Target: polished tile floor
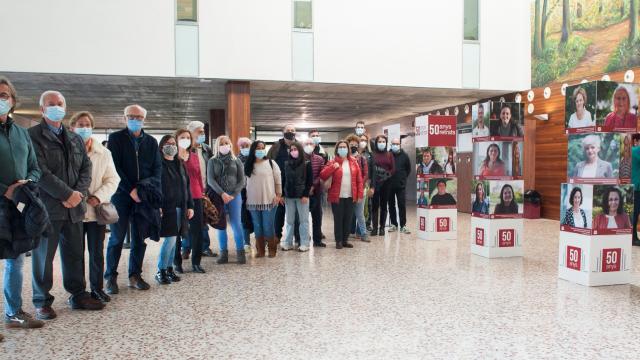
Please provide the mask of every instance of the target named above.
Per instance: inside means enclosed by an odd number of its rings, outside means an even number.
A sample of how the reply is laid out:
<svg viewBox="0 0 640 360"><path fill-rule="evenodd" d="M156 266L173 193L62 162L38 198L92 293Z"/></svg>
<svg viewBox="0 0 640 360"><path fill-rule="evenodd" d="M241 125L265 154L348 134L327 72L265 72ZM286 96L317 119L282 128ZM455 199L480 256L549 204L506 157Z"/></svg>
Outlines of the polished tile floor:
<svg viewBox="0 0 640 360"><path fill-rule="evenodd" d="M153 285L150 291L142 292L129 290L121 278L121 293L101 312L73 312L67 307L56 260L55 307L59 316L40 330L26 331L2 330L6 340L0 344L0 358L5 359L322 359L485 359L490 358L563 359L640 359L640 249L633 248L634 269L632 285L589 288L559 280L557 274L558 221L525 220L526 257L490 260L469 254L469 215L460 214L458 241L420 241L413 235L388 234L384 238L376 237L371 244L355 243L355 248L339 250L329 247L307 253L279 252L276 259L251 259L247 265L215 265L210 257L203 260L207 275L185 274L182 282L166 286ZM151 281L159 245L151 242L145 262L145 278ZM24 295L27 311L32 311L30 282L27 277ZM328 213L323 231L331 238L332 221ZM415 229L415 216L410 216L409 227ZM126 272L123 261L120 272Z"/></svg>

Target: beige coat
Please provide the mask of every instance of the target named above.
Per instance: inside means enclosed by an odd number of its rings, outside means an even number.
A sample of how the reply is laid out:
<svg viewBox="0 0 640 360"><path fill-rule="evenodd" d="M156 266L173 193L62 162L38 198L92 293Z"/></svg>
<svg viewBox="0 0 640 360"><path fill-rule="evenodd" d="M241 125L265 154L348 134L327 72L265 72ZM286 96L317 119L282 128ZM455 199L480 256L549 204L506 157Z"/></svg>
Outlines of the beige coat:
<svg viewBox="0 0 640 360"><path fill-rule="evenodd" d="M98 198L101 203L110 202L112 196L116 191L120 181L120 177L117 173L112 157L111 152L93 137L91 150L89 151L88 155L92 163L92 177L91 184L88 190L89 196L94 196ZM88 204L84 219L84 222L96 221L95 209Z"/></svg>

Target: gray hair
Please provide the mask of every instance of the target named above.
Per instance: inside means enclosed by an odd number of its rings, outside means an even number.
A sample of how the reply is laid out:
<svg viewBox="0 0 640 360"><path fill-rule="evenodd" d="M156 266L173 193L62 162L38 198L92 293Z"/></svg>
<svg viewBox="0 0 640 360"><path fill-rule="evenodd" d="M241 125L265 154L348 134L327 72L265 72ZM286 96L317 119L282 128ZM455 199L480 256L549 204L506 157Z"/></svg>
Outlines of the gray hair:
<svg viewBox="0 0 640 360"><path fill-rule="evenodd" d="M44 106L45 98L51 95L57 95L61 97L63 101L65 110L67 105L66 100L62 94L58 91L52 90L48 90L44 92L43 92L39 100L39 106L42 107Z"/></svg>
<svg viewBox="0 0 640 360"><path fill-rule="evenodd" d="M198 129L203 128L204 130L205 125L203 122L199 121L192 121L188 123L187 128L188 131L193 132L197 130Z"/></svg>
<svg viewBox="0 0 640 360"><path fill-rule="evenodd" d="M143 116L146 120L147 114L147 110L143 107L137 104L131 104L133 105L129 105L124 108L124 116L126 116L129 109L134 108L132 107L137 107L143 112Z"/></svg>
<svg viewBox="0 0 640 360"><path fill-rule="evenodd" d="M581 143L583 148L585 148L590 145L596 146L596 147L600 148L601 144L601 140L599 136L597 135L592 135L594 134L586 136L582 139Z"/></svg>

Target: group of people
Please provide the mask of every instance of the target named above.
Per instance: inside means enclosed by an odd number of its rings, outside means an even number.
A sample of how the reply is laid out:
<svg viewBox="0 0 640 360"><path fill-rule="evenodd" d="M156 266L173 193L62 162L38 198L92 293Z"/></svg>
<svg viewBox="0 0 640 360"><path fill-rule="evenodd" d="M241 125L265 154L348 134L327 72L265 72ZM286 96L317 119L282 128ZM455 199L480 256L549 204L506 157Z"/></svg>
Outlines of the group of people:
<svg viewBox="0 0 640 360"><path fill-rule="evenodd" d="M4 225L29 215L29 221L22 220L23 231L20 236L14 228L0 225L0 258L5 258L4 285L4 320L7 328L38 328L57 316L53 308L53 260L59 248L64 289L70 294L68 302L72 309L101 310L119 290L118 269L125 238L131 237L127 272L128 288L147 291L151 286L141 277L147 239L161 242L154 279L162 286L180 281L183 260L191 258L192 273L205 273L200 261L203 256L218 257L217 264L229 263L227 228L232 230L237 263L244 264L251 251L250 233L255 235L255 257L275 257L278 249L308 251L310 246L326 247L322 230L324 192L333 212L336 249L352 248L351 238L367 242L370 236L384 235L388 207L392 225L388 230L406 232L405 187L411 168L408 156L400 147L400 139L392 139L388 150L386 136L378 135L371 144L363 122L356 123L355 133L335 143L335 157L330 160L322 147L320 133L314 129L304 141L297 141L295 126L285 125L282 138L268 149L264 141L238 138L239 154L235 154L231 139L225 135L217 137L212 148L207 145L203 122L195 121L158 140L143 130L148 111L138 104L125 106L123 116L124 128L110 134L106 142L101 143L92 136L96 124L93 115L86 111L74 113L66 127L67 103L61 92L44 91L39 102L43 121L27 130L17 125L11 116L17 104L16 90L8 79L0 77L0 165L4 170L0 175L0 214ZM23 263L29 249L32 253L34 317L22 308ZM209 245L209 224L216 227L220 255L213 253ZM84 248L89 256L89 292L85 280ZM39 219L46 224L37 236L33 235ZM110 231L106 253L102 252L108 224ZM394 213L398 202L399 222ZM31 199L24 207L24 195Z"/></svg>

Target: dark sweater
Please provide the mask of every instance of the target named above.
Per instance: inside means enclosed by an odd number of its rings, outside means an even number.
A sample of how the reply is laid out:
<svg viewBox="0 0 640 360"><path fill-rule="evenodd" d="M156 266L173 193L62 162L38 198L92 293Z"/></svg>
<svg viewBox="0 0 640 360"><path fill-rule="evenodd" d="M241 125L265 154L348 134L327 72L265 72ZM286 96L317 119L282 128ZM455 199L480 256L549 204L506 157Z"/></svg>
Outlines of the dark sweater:
<svg viewBox="0 0 640 360"><path fill-rule="evenodd" d="M128 129L123 129L111 134L108 139L108 149L111 151L116 170L121 180L116 194L128 195L137 186L138 182L147 179L157 182L157 186L160 186L162 169L160 153L156 139L142 131L141 137L135 138L131 135Z"/></svg>
<svg viewBox="0 0 640 360"><path fill-rule="evenodd" d="M391 178L391 186L395 188L405 188L407 179L411 173L411 163L408 155L402 149L397 153L392 153L394 157L395 171Z"/></svg>

